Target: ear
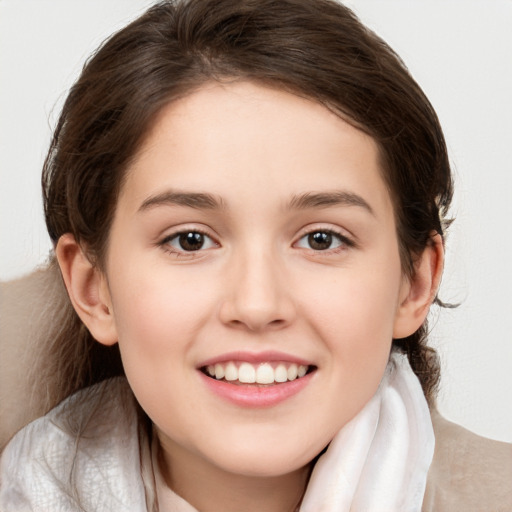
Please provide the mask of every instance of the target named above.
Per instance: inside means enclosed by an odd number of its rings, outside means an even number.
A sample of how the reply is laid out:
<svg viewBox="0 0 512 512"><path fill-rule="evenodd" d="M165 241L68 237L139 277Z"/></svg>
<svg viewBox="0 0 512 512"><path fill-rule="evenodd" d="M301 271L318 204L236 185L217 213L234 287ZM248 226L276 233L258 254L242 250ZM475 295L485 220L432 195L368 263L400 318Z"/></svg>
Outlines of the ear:
<svg viewBox="0 0 512 512"><path fill-rule="evenodd" d="M112 308L111 300L106 278L104 274L97 267L92 264L72 234L66 233L59 238L55 251L69 297L76 312L91 334L96 340L105 345L114 345L117 341L117 333Z"/></svg>
<svg viewBox="0 0 512 512"><path fill-rule="evenodd" d="M404 278L400 295L400 300L395 319L393 338L397 339L404 338L414 333L423 323L428 313L430 307L436 296L441 279L444 261L444 249L442 237L437 233L431 237L428 244L414 266L414 275L409 278Z"/></svg>

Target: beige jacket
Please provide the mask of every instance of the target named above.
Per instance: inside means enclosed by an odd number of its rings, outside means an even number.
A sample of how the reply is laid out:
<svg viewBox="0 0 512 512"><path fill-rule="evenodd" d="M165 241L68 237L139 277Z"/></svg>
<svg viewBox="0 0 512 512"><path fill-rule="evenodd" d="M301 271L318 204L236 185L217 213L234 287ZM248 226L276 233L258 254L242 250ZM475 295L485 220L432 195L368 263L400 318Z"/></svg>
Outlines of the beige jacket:
<svg viewBox="0 0 512 512"><path fill-rule="evenodd" d="M34 362L33 346L38 342L42 332L46 335L59 324L58 320L63 301L62 286L54 268L37 271L24 278L0 284L0 451L14 432L44 412L42 406L43 398L26 385L26 376ZM432 416L436 440L435 454L429 473L422 512L512 512L512 444L488 440L446 420L434 409Z"/></svg>
<svg viewBox="0 0 512 512"><path fill-rule="evenodd" d="M436 442L434 457L428 476L427 485L422 512L512 512L512 444L490 440L477 435L460 426L448 421L434 410L432 416Z"/></svg>

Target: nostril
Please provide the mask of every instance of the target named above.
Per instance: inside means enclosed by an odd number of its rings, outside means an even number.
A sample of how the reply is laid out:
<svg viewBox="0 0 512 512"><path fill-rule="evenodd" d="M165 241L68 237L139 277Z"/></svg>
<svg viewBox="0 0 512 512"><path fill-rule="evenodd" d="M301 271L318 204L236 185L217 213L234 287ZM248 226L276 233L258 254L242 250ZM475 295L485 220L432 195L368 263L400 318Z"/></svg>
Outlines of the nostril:
<svg viewBox="0 0 512 512"><path fill-rule="evenodd" d="M279 327L280 327L287 323L286 322L284 319L277 319L270 322L269 323L270 326Z"/></svg>
<svg viewBox="0 0 512 512"><path fill-rule="evenodd" d="M262 319L253 319L253 321L249 320L244 322L244 321L239 322L250 330L256 332L263 330L267 330L280 329L286 326L288 322L284 319L276 319L272 320Z"/></svg>

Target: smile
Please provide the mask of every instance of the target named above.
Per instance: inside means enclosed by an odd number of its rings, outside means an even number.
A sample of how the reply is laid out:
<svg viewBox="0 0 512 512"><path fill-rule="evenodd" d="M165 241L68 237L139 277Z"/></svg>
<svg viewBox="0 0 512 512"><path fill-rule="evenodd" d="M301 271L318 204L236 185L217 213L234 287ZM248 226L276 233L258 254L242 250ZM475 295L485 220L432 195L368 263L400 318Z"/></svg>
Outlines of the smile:
<svg viewBox="0 0 512 512"><path fill-rule="evenodd" d="M258 364L254 364L249 362L229 361L228 362L211 365L202 368L202 371L208 376L217 380L223 380L232 383L270 385L289 382L304 377L308 372L309 366L295 363L277 362L266 362Z"/></svg>
<svg viewBox="0 0 512 512"><path fill-rule="evenodd" d="M197 367L198 373L206 387L216 396L238 407L261 408L273 407L291 399L307 387L315 378L318 368L309 361L298 357L280 352L269 351L257 353L241 351L226 354L204 361Z"/></svg>

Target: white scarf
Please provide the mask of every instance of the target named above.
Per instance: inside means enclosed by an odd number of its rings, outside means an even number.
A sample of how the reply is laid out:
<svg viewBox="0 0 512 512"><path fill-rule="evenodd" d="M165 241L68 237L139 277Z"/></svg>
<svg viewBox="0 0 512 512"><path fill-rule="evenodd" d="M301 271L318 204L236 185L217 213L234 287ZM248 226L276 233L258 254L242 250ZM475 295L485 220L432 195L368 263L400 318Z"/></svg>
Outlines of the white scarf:
<svg viewBox="0 0 512 512"><path fill-rule="evenodd" d="M75 437L66 433L64 426L72 418L78 422L82 404L95 396L94 388L83 390L67 400L47 415L26 427L15 437L2 454L0 466L0 508L3 512L40 511L46 510L66 512L84 510L99 512L154 510L150 503L154 500L153 475L149 445L144 440L140 443L137 411L132 393L124 379L112 379L94 418L86 415L88 427L77 450ZM376 394L357 416L341 429L316 464L299 512L420 512L428 470L433 456L434 438L428 407L419 383L404 355L392 354L384 376ZM83 507L78 507L71 493L63 491L63 485L69 482L70 468L74 465L77 471L76 483ZM167 487L169 510L188 512L195 510Z"/></svg>
<svg viewBox="0 0 512 512"><path fill-rule="evenodd" d="M316 464L300 508L301 512L420 512L426 485L427 473L433 457L435 439L428 406L417 377L413 372L405 355L393 352L377 392L359 414L340 430Z"/></svg>

